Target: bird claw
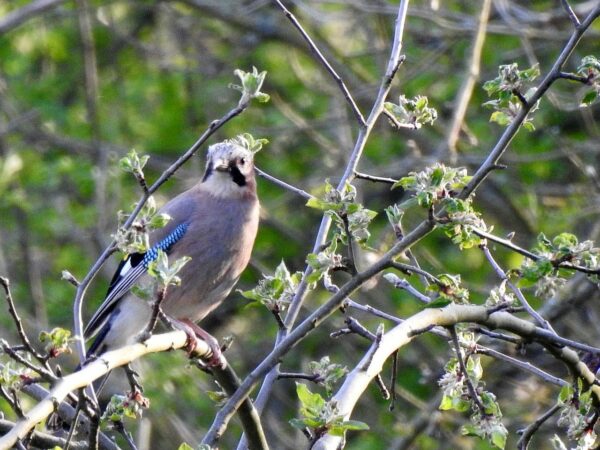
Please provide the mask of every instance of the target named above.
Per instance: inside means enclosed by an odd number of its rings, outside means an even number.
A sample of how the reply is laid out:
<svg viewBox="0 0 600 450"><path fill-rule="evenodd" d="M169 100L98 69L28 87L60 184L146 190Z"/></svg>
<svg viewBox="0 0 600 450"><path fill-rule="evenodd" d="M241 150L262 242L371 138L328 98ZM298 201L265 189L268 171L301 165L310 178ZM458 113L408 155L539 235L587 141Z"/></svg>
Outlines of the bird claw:
<svg viewBox="0 0 600 450"><path fill-rule="evenodd" d="M188 320L177 321L177 323L186 334L187 338L185 349L190 358L200 356L207 368L217 368L224 369L226 365L226 361L222 353L219 343L214 337L194 323ZM197 355L196 348L198 345L198 339L203 340L209 347L209 352L202 355Z"/></svg>

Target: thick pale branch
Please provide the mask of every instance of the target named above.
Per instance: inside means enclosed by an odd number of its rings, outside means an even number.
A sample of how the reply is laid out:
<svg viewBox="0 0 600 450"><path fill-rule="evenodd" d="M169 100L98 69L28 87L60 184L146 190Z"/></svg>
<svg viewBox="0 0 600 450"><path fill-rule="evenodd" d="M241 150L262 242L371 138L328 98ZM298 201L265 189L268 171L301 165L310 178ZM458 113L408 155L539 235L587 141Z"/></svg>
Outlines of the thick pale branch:
<svg viewBox="0 0 600 450"><path fill-rule="evenodd" d="M349 418L356 404L374 377L380 373L385 362L393 352L406 345L416 336L415 331L426 329L433 326L451 326L464 322L474 322L493 328L501 328L527 338L536 339L552 351L555 357L566 363L591 389L595 398L600 400L600 387L594 384L595 376L579 359L575 352L567 348L557 348L553 342L548 340L547 330L542 329L529 322L505 312L496 312L491 314L484 306L452 304L440 309L426 309L407 319L384 335L376 351L365 356L347 376L343 384L333 398L336 402L345 419ZM312 450L332 450L337 448L341 441L340 437L325 435L313 445Z"/></svg>
<svg viewBox="0 0 600 450"><path fill-rule="evenodd" d="M146 354L181 348L185 346L188 338L182 330L153 336L143 343L138 343L105 353L99 358L87 364L80 370L63 378L54 387L46 397L27 412L24 418L18 421L10 431L0 439L0 449L10 448L17 440L22 439L39 423L45 420L54 410L55 405L63 401L70 392L89 385L95 380L115 368L126 364ZM204 341L199 341L196 350L200 355L210 354L210 347Z"/></svg>

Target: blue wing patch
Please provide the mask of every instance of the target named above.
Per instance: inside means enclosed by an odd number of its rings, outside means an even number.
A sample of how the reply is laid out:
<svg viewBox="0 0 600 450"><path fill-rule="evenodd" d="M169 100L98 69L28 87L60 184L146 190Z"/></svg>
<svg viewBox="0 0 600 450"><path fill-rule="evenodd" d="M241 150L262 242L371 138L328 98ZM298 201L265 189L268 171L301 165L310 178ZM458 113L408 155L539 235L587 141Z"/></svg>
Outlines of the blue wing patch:
<svg viewBox="0 0 600 450"><path fill-rule="evenodd" d="M179 225L166 237L161 241L153 246L152 248L145 253L142 261L142 265L147 269L148 265L158 257L158 251L161 250L168 253L170 249L175 243L181 239L187 230L188 226L187 222Z"/></svg>
<svg viewBox="0 0 600 450"><path fill-rule="evenodd" d="M186 222L178 225L175 229L164 238L145 253L137 253L129 255L120 264L110 284L105 300L95 313L88 323L84 332L85 340L96 334L105 323L117 303L123 295L127 293L136 282L146 271L150 263L158 257L159 250L169 253L173 245L179 241L185 234L189 226Z"/></svg>

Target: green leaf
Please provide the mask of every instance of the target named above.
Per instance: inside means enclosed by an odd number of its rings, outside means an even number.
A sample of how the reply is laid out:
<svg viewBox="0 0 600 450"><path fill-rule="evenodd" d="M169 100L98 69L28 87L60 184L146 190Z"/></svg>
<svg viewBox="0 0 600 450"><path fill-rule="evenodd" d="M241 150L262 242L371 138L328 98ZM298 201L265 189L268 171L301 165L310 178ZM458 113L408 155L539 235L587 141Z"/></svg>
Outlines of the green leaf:
<svg viewBox="0 0 600 450"><path fill-rule="evenodd" d="M307 200L306 206L312 208L324 211L325 210L329 209L329 203L315 197L313 197Z"/></svg>
<svg viewBox="0 0 600 450"><path fill-rule="evenodd" d="M528 121L524 121L522 124L523 128L524 128L528 131L531 132L535 131L535 127L532 122Z"/></svg>
<svg viewBox="0 0 600 450"><path fill-rule="evenodd" d="M441 410L449 410L453 409L453 397L447 395L443 395L443 397L439 406L440 411Z"/></svg>
<svg viewBox="0 0 600 450"><path fill-rule="evenodd" d="M506 444L507 437L507 433L500 431L493 431L492 434L491 439L491 443L495 446L501 449L504 449Z"/></svg>
<svg viewBox="0 0 600 450"><path fill-rule="evenodd" d="M325 401L320 394L316 393L312 393L305 384L296 382L296 391L299 399L303 407L310 410L317 410L321 409L325 405Z"/></svg>
<svg viewBox="0 0 600 450"><path fill-rule="evenodd" d="M162 228L168 224L172 219L169 215L165 213L160 213L162 214L157 214L152 217L148 225L153 229L157 229Z"/></svg>
<svg viewBox="0 0 600 450"><path fill-rule="evenodd" d="M444 172L443 168L438 166L433 169L431 176L431 185L435 187L440 186L441 183L444 176Z"/></svg>
<svg viewBox="0 0 600 450"><path fill-rule="evenodd" d="M599 92L595 90L591 90L586 93L582 99L579 106L582 107L587 107L595 103L598 98L599 94Z"/></svg>
<svg viewBox="0 0 600 450"><path fill-rule="evenodd" d="M194 450L193 447L192 447L186 443L181 443L177 450Z"/></svg>
<svg viewBox="0 0 600 450"><path fill-rule="evenodd" d="M509 125L511 121L511 119L505 112L501 111L496 111L490 115L490 122L495 122L503 126Z"/></svg>
<svg viewBox="0 0 600 450"><path fill-rule="evenodd" d="M565 403L572 398L574 392L573 387L572 385L568 384L562 387L559 393L558 399L561 403Z"/></svg>

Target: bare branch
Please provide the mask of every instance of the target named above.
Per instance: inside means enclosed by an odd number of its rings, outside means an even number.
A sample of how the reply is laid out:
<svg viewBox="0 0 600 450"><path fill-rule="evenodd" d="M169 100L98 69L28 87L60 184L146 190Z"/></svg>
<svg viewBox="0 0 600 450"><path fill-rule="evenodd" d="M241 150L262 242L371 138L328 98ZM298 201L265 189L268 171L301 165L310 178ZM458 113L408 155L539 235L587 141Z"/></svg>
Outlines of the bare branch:
<svg viewBox="0 0 600 450"><path fill-rule="evenodd" d="M527 450L529 442L533 436L544 423L561 409L560 403L553 405L553 406L541 416L533 422L526 428L522 430L522 434L521 438L517 441L517 448L520 450Z"/></svg>
<svg viewBox="0 0 600 450"><path fill-rule="evenodd" d="M310 36L308 35L294 15L286 8L280 0L275 0L276 5L280 8L309 45L310 49L315 55L319 61L326 69L334 79L338 85L351 108L358 122L361 127L366 127L367 125L364 118L352 96L341 78L323 55Z"/></svg>
<svg viewBox="0 0 600 450"><path fill-rule="evenodd" d="M561 4L567 13L568 16L571 21L576 28L580 26L581 25L579 20L576 14L573 10L568 1L569 0L561 0Z"/></svg>
<svg viewBox="0 0 600 450"><path fill-rule="evenodd" d="M456 161L457 144L462 126L466 115L468 105L472 95L475 84L479 76L481 60L481 56L485 40L488 21L491 5L491 0L485 0L482 5L478 20L477 28L472 46L470 58L466 72L453 109L453 114L452 121L447 134L445 144L448 150L451 161Z"/></svg>
<svg viewBox="0 0 600 450"><path fill-rule="evenodd" d="M255 169L258 175L273 183L302 197L308 199L314 198L314 196L303 190L295 187L267 173L255 166Z"/></svg>
<svg viewBox="0 0 600 450"><path fill-rule="evenodd" d="M9 312L16 326L18 335L26 350L30 353L49 370L50 370L47 366L47 359L34 349L23 327L22 321L17 311L16 310L10 289L10 283L8 279L0 276L0 283L4 289L5 293L5 297L8 305Z"/></svg>

